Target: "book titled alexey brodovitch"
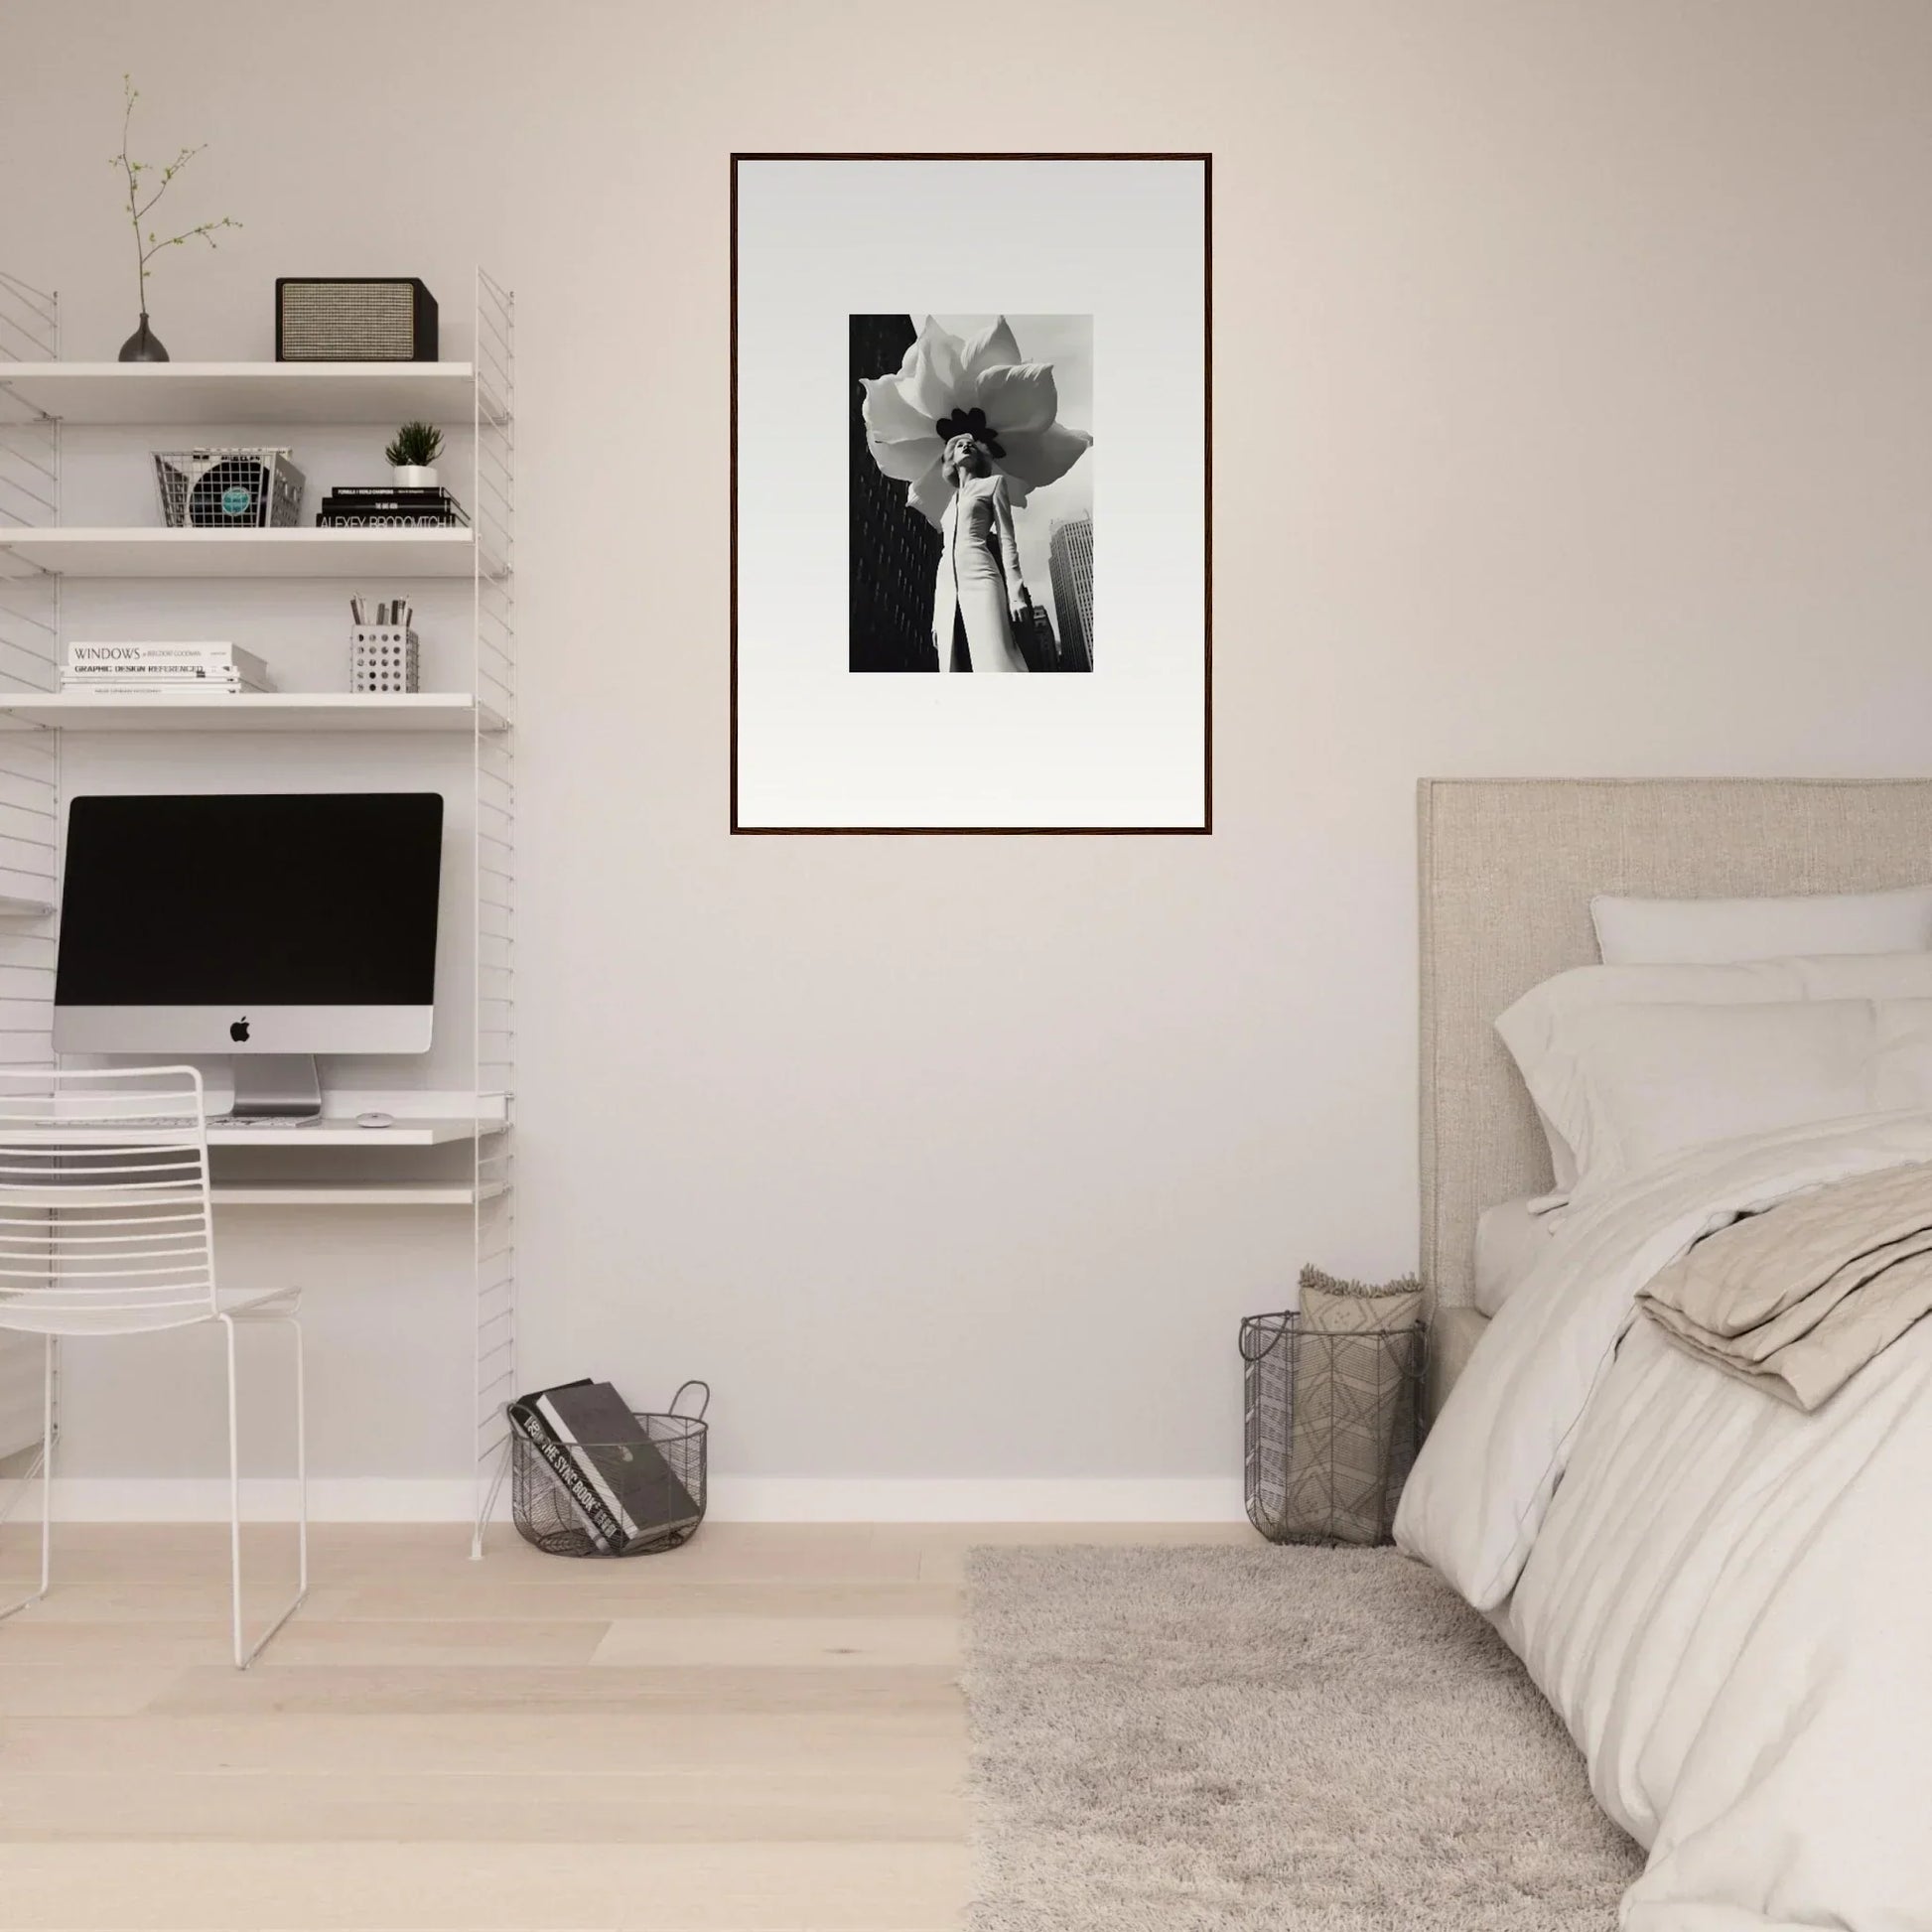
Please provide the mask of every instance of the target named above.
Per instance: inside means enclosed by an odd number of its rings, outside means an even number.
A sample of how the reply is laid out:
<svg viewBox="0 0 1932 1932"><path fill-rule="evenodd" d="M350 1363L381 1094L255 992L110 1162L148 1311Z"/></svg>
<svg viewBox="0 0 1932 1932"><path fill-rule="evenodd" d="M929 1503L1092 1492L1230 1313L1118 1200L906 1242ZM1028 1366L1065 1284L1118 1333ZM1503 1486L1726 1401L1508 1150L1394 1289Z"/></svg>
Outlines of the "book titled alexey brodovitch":
<svg viewBox="0 0 1932 1932"><path fill-rule="evenodd" d="M326 494L316 520L319 527L443 527L468 525L468 516L449 490L440 486L342 485Z"/></svg>
<svg viewBox="0 0 1932 1932"><path fill-rule="evenodd" d="M585 1379L526 1394L509 1405L510 1422L549 1465L601 1552L616 1553L685 1531L703 1514L687 1487L613 1384Z"/></svg>

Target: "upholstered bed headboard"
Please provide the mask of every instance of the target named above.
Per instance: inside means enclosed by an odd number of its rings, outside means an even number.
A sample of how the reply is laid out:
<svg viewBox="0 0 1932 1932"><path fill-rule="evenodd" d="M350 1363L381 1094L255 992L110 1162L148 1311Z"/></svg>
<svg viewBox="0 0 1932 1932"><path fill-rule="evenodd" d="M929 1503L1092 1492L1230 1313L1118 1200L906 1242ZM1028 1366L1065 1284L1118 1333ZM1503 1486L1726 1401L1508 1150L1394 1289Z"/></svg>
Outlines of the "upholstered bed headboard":
<svg viewBox="0 0 1932 1932"><path fill-rule="evenodd" d="M1494 1202L1545 1190L1552 1182L1547 1151L1530 1100L1491 1024L1521 994L1555 972L1598 958L1587 903L1596 892L1685 897L1871 890L1932 882L1932 780L1637 779L1633 780L1424 779L1420 785L1422 1270L1435 1304L1451 1308L1471 1302L1475 1217Z"/></svg>

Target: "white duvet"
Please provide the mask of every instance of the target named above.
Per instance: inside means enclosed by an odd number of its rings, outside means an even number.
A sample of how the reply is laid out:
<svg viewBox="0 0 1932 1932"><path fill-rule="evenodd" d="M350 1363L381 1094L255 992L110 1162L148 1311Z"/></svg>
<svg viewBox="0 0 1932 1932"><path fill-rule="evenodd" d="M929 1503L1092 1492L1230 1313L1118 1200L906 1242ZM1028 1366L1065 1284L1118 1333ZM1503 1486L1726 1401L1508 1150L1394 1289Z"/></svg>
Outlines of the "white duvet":
<svg viewBox="0 0 1932 1932"><path fill-rule="evenodd" d="M1840 1932L1932 1932L1932 1321L1919 1324L1810 1417L1673 1348L1649 1321L1631 1322L1636 1292L1701 1234L1803 1188L1904 1162L1932 1161L1932 1117L1888 1114L1699 1150L1572 1214L1544 1259L1498 1313L1434 1427L1402 1499L1395 1535L1497 1622L1585 1750L1597 1799L1651 1853L1646 1871L1624 1898L1619 1922L1631 1932L1766 1932L1767 1928L1838 1928Z"/></svg>

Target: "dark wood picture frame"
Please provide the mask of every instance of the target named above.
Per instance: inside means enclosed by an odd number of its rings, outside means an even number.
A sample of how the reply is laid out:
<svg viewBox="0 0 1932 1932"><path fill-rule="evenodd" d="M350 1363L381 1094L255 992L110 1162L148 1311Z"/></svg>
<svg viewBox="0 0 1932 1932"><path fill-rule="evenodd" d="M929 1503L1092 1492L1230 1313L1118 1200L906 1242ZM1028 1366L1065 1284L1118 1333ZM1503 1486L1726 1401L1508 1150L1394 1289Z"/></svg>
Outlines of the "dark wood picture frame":
<svg viewBox="0 0 1932 1932"><path fill-rule="evenodd" d="M730 158L730 423L731 445L730 483L730 830L733 836L1202 836L1213 830L1212 496L1212 154L1176 152L891 153L734 152ZM1203 714L1202 820L1197 826L746 826L739 818L739 173L741 163L823 162L1039 162L1168 161L1200 164L1203 176Z"/></svg>

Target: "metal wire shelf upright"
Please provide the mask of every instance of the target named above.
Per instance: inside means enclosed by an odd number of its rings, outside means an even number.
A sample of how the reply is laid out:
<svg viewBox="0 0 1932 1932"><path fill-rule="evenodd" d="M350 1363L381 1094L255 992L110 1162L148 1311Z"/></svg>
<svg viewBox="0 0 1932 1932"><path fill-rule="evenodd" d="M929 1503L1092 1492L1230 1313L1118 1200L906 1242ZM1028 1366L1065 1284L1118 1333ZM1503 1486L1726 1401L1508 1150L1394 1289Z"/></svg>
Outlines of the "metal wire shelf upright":
<svg viewBox="0 0 1932 1932"><path fill-rule="evenodd" d="M0 1064L40 1064L51 1060L61 765L61 736L11 719L0 721ZM0 692L50 692L57 689L62 578L32 565L0 556ZM0 525L45 529L61 522L62 424L0 386ZM28 1480L46 1464L39 1350L30 1338L0 1332L0 1458L36 1449ZM57 361L61 345L59 298L0 269L0 358L19 361ZM56 1352L55 1433L59 1431L59 1366ZM25 1487L16 1484L9 1507Z"/></svg>
<svg viewBox="0 0 1932 1932"><path fill-rule="evenodd" d="M471 1553L481 1555L492 1471L508 1445L502 1410L516 1377L516 1294L513 1149L515 824L513 734L515 702L514 510L514 298L481 267L475 277L475 348L471 367L473 574L472 851L473 1027L470 1087L473 1111L472 1263L475 1293L472 1454L477 1503ZM0 713L0 1064L51 1062L63 732ZM0 694L59 693L62 574L23 560L0 544ZM0 528L54 529L61 526L61 420L0 384ZM59 299L0 269L0 363L60 361ZM41 1433L38 1367L28 1401L12 1401L9 1337L0 1336L0 1459L36 1446ZM14 1416L32 1415L32 1435L14 1442Z"/></svg>
<svg viewBox="0 0 1932 1932"><path fill-rule="evenodd" d="M475 813L475 1051L474 1082L478 1112L475 1152L475 1467L477 1502L471 1555L479 1560L508 1448L505 1406L515 1391L517 1342L512 1089L515 1048L514 962L515 876L513 751L515 719L514 491L514 297L480 267L477 273L474 359L473 521L477 536L475 575L475 692L479 708L473 743ZM485 707L501 720L501 729L484 730Z"/></svg>

